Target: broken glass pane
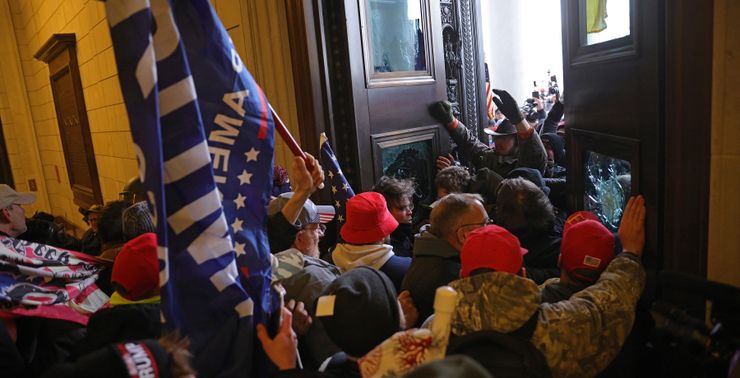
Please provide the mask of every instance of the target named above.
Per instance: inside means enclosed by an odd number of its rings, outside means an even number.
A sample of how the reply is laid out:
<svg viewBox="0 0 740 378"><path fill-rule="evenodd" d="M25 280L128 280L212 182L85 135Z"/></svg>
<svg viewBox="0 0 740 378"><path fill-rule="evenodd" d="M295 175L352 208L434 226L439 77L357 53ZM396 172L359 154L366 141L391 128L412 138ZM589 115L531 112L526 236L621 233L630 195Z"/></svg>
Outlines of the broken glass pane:
<svg viewBox="0 0 740 378"><path fill-rule="evenodd" d="M631 194L631 167L630 162L591 151L587 151L584 165L585 177L584 208L594 213L606 227L613 231L617 231L625 205Z"/></svg>

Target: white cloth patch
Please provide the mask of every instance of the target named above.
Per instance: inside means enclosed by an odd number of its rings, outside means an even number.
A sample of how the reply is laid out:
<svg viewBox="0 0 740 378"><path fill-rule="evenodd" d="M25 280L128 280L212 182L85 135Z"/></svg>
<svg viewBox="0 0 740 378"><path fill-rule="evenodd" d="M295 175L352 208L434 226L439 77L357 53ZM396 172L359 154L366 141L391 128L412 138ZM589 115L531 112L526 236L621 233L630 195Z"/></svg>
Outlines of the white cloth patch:
<svg viewBox="0 0 740 378"><path fill-rule="evenodd" d="M334 314L335 301L336 297L335 295L329 295L325 296L319 297L317 305L316 314L317 317L328 316L333 316Z"/></svg>
<svg viewBox="0 0 740 378"><path fill-rule="evenodd" d="M583 264L590 267L596 268L600 267L601 259L586 255L584 258Z"/></svg>

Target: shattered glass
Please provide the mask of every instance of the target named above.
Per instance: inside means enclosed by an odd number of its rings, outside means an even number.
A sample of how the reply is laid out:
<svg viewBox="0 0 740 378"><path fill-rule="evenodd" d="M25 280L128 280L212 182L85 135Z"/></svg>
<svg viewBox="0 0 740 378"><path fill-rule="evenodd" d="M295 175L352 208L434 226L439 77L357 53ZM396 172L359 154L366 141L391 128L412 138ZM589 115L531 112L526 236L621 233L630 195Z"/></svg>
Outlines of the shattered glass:
<svg viewBox="0 0 740 378"><path fill-rule="evenodd" d="M591 151L587 151L584 165L585 177L584 208L594 213L606 227L613 231L617 231L625 205L631 194L631 167L630 162Z"/></svg>

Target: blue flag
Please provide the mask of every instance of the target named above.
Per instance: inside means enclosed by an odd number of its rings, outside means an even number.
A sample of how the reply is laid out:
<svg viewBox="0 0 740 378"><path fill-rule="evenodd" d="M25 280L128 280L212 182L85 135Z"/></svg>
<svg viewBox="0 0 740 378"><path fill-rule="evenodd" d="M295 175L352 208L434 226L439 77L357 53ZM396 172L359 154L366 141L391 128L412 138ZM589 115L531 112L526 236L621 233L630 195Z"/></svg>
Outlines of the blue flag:
<svg viewBox="0 0 740 378"><path fill-rule="evenodd" d="M262 322L267 309L270 277L269 250L265 228L266 208L272 183L274 140L274 124L264 95L244 66L227 34L207 0L178 1L174 4L166 0L107 0L106 6L121 84L139 163L139 174L146 189L158 229L162 310L166 330L176 330L190 338L198 376L246 376L262 368L253 362L254 322Z"/></svg>
<svg viewBox="0 0 740 378"><path fill-rule="evenodd" d="M346 202L355 195L353 190L347 181L341 169L334 153L324 132L320 134L320 162L325 172L325 176L328 178L329 184L330 195L337 214L337 220L340 225L344 223L346 219Z"/></svg>

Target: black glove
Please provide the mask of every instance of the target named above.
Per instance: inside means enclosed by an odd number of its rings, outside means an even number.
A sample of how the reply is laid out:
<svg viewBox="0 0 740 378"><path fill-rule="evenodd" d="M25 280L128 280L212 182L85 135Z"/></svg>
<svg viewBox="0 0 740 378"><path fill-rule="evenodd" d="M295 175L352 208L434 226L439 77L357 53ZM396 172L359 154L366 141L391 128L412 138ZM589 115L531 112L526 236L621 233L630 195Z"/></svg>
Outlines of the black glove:
<svg viewBox="0 0 740 378"><path fill-rule="evenodd" d="M559 101L556 101L553 105L549 113L548 114L545 122L553 122L558 123L562 117L564 113L564 108L563 104Z"/></svg>
<svg viewBox="0 0 740 378"><path fill-rule="evenodd" d="M451 104L446 101L440 101L433 103L429 106L428 111L431 116L441 123L446 126L455 119L452 109Z"/></svg>
<svg viewBox="0 0 740 378"><path fill-rule="evenodd" d="M518 106L516 102L513 98L507 91L498 89L493 89L493 91L498 97L493 97L494 102L498 108L504 115L513 125L517 125L519 123L523 120L521 113Z"/></svg>

